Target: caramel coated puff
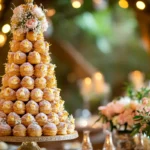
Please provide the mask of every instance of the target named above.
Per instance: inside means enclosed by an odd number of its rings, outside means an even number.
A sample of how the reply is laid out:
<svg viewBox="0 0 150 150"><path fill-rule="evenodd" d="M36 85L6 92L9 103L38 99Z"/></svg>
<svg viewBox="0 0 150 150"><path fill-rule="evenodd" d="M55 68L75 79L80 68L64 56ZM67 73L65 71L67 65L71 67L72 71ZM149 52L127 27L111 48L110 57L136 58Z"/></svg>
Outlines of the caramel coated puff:
<svg viewBox="0 0 150 150"><path fill-rule="evenodd" d="M37 78L44 77L47 75L47 65L43 64L39 64L35 66L35 70L34 74Z"/></svg>
<svg viewBox="0 0 150 150"><path fill-rule="evenodd" d="M25 53L27 53L31 51L33 47L32 43L30 41L26 39L24 40L20 43L20 51L21 51Z"/></svg>
<svg viewBox="0 0 150 150"><path fill-rule="evenodd" d="M21 119L23 126L24 124L27 128L31 123L35 122L35 120L34 115L33 117L30 113L26 113L28 114L23 115Z"/></svg>
<svg viewBox="0 0 150 150"><path fill-rule="evenodd" d="M50 102L55 100L55 93L54 92L55 90L50 88L46 88L42 91L44 92L43 98L46 100L50 101Z"/></svg>
<svg viewBox="0 0 150 150"><path fill-rule="evenodd" d="M8 52L8 63L14 63L14 56L15 52Z"/></svg>
<svg viewBox="0 0 150 150"><path fill-rule="evenodd" d="M37 64L41 63L41 57L39 53L35 51L31 52L30 52L28 56L28 62L32 64Z"/></svg>
<svg viewBox="0 0 150 150"><path fill-rule="evenodd" d="M37 35L37 40L44 40L44 36L42 32Z"/></svg>
<svg viewBox="0 0 150 150"><path fill-rule="evenodd" d="M19 115L18 115L14 112L13 112L9 113L9 115L7 117L7 123L12 127L14 127L18 121L19 123L21 119Z"/></svg>
<svg viewBox="0 0 150 150"><path fill-rule="evenodd" d="M22 64L26 62L26 54L20 51L17 51L14 55L14 63L17 64Z"/></svg>
<svg viewBox="0 0 150 150"><path fill-rule="evenodd" d="M57 83L56 76L52 75L53 76L47 76L45 77L47 82L47 88L56 88L57 87Z"/></svg>
<svg viewBox="0 0 150 150"><path fill-rule="evenodd" d="M17 65L13 63L11 64L6 64L6 69L5 67L6 72L10 77L13 76L19 76L20 74L20 69L19 65Z"/></svg>
<svg viewBox="0 0 150 150"><path fill-rule="evenodd" d="M48 119L47 115L46 115L43 113L38 113L40 114L36 115L35 120L36 118L36 123L37 121L39 125L42 126L43 126L47 123Z"/></svg>
<svg viewBox="0 0 150 150"><path fill-rule="evenodd" d="M13 106L13 108L14 112L20 115L26 114L25 113L25 106L24 102L20 101L16 101Z"/></svg>
<svg viewBox="0 0 150 150"><path fill-rule="evenodd" d="M22 87L24 87L30 90L32 90L34 87L34 79L28 76L26 76L22 79L21 83Z"/></svg>
<svg viewBox="0 0 150 150"><path fill-rule="evenodd" d="M0 99L0 111L2 111L3 103L6 101L4 99Z"/></svg>
<svg viewBox="0 0 150 150"><path fill-rule="evenodd" d="M12 40L10 43L10 48L12 52L16 52L19 51L20 47L20 42L16 41L17 40Z"/></svg>
<svg viewBox="0 0 150 150"><path fill-rule="evenodd" d="M9 78L8 83L9 87L13 89L18 89L20 86L20 78L16 76L13 76Z"/></svg>
<svg viewBox="0 0 150 150"><path fill-rule="evenodd" d="M29 63L28 62L23 64L20 66L20 72L21 76L32 76L34 74L34 70L33 66Z"/></svg>
<svg viewBox="0 0 150 150"><path fill-rule="evenodd" d="M9 85L9 81L8 83L10 76L7 74L5 74L2 78L2 83L3 87L8 87Z"/></svg>
<svg viewBox="0 0 150 150"><path fill-rule="evenodd" d="M24 101L28 101L30 96L30 92L27 88L21 87L23 88L18 89L16 93L17 99L17 100Z"/></svg>
<svg viewBox="0 0 150 150"><path fill-rule="evenodd" d="M15 127L13 129L13 136L20 137L25 137L26 135L27 130L25 126L21 124L19 124L15 125Z"/></svg>
<svg viewBox="0 0 150 150"><path fill-rule="evenodd" d="M56 66L57 65L51 64L46 65L48 66L48 74L46 75L50 76L54 75Z"/></svg>
<svg viewBox="0 0 150 150"><path fill-rule="evenodd" d="M35 102L39 102L42 101L43 97L43 91L41 89L37 88L36 88L32 90L31 93L31 99L35 101Z"/></svg>
<svg viewBox="0 0 150 150"><path fill-rule="evenodd" d="M11 134L11 128L8 124L4 122L5 123L0 123L0 137L6 136L10 136Z"/></svg>
<svg viewBox="0 0 150 150"><path fill-rule="evenodd" d="M49 53L43 53L45 54L41 54L41 63L48 64L51 62L51 56L50 58Z"/></svg>
<svg viewBox="0 0 150 150"><path fill-rule="evenodd" d="M33 42L37 41L38 34L35 32L31 31L27 33L26 37L29 41Z"/></svg>
<svg viewBox="0 0 150 150"><path fill-rule="evenodd" d="M25 36L25 34L23 33L14 32L13 35L13 39L17 41L21 41L24 40Z"/></svg>
<svg viewBox="0 0 150 150"><path fill-rule="evenodd" d="M5 100L12 101L16 100L16 93L13 89L9 88L4 88L6 89L2 90L3 96Z"/></svg>
<svg viewBox="0 0 150 150"><path fill-rule="evenodd" d="M52 111L51 104L49 101L44 100L39 103L40 111L41 113L48 114Z"/></svg>
<svg viewBox="0 0 150 150"><path fill-rule="evenodd" d="M41 77L42 78L36 78L35 81L35 87L38 88L42 89L46 88L47 82L45 78Z"/></svg>
<svg viewBox="0 0 150 150"><path fill-rule="evenodd" d="M29 101L26 105L26 112L32 114L33 115L37 115L39 112L39 105L34 101L33 100Z"/></svg>
<svg viewBox="0 0 150 150"><path fill-rule="evenodd" d="M44 40L37 40L34 44L34 50L41 54L44 54L46 52L46 48Z"/></svg>
<svg viewBox="0 0 150 150"><path fill-rule="evenodd" d="M5 114L9 114L9 113L13 112L13 102L11 101L6 101L3 103L2 110Z"/></svg>

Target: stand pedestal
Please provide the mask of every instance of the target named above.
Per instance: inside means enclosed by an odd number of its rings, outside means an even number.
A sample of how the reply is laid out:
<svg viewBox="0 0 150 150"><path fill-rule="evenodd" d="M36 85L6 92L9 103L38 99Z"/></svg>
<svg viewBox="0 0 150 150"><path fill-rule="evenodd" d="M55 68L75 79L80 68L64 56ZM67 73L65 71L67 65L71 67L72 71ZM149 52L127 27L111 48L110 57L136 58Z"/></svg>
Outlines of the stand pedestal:
<svg viewBox="0 0 150 150"><path fill-rule="evenodd" d="M65 135L50 136L34 137L16 137L12 136L0 137L0 141L7 142L22 142L22 144L19 148L18 150L41 150L37 143L38 142L46 142L59 141L72 140L78 138L78 133L76 130L73 134Z"/></svg>

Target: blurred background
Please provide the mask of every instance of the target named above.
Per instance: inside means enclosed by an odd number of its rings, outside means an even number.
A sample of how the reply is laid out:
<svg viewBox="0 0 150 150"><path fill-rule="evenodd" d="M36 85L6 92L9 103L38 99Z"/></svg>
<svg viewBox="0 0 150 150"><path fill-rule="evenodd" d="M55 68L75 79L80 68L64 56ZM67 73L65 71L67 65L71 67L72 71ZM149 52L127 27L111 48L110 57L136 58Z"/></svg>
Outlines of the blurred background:
<svg viewBox="0 0 150 150"><path fill-rule="evenodd" d="M150 20L149 16L150 12L150 0L68 0L37 0L35 1L39 6L42 2L43 7L48 10L46 14L49 21L49 28L45 35L47 41L51 44L52 62L57 65L56 72L58 83L58 87L62 89L61 95L66 102L66 109L77 117L81 116L84 109L89 110L86 114L87 116L91 113L98 113L97 109L99 105L103 105L114 98L123 95L125 88L125 83L129 83L129 79L133 82L141 81L140 86L146 81L148 81L150 77L150 32ZM6 61L6 57L9 50L9 42L11 39L10 19L12 15L12 9L25 1L21 0L0 0L0 75L4 75L4 64Z"/></svg>

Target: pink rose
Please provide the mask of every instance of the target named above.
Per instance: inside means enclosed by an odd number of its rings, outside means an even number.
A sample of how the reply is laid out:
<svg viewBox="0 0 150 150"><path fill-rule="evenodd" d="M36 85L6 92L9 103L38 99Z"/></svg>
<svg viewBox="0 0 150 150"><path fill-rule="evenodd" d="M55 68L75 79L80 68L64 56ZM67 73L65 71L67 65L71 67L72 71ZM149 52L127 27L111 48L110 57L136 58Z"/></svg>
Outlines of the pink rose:
<svg viewBox="0 0 150 150"><path fill-rule="evenodd" d="M35 19L30 19L26 22L26 26L30 29L33 29L37 27L38 23L39 22Z"/></svg>
<svg viewBox="0 0 150 150"><path fill-rule="evenodd" d="M37 18L41 18L45 16L45 15L41 8L40 7L36 7L32 10L32 14L36 16Z"/></svg>

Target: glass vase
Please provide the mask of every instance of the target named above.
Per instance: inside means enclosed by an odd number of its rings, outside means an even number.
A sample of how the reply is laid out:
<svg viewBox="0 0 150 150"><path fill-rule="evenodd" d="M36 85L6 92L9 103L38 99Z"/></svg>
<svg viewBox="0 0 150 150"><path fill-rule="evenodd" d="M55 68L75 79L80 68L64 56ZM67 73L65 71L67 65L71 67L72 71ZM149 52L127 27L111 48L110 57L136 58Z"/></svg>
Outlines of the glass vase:
<svg viewBox="0 0 150 150"><path fill-rule="evenodd" d="M114 146L112 138L112 133L108 131L106 131L106 136L103 148L102 150L116 150L115 146Z"/></svg>
<svg viewBox="0 0 150 150"><path fill-rule="evenodd" d="M82 150L93 150L92 143L91 143L89 135L91 133L88 131L84 131L83 134L83 139L82 146Z"/></svg>
<svg viewBox="0 0 150 150"><path fill-rule="evenodd" d="M114 135L114 139L116 147L116 150L134 150L135 146L134 138L131 136L130 132L116 132Z"/></svg>

